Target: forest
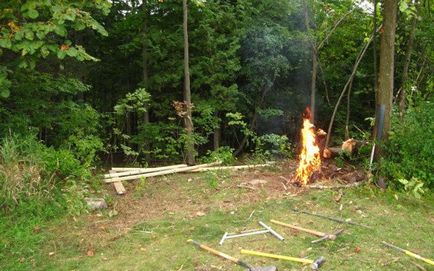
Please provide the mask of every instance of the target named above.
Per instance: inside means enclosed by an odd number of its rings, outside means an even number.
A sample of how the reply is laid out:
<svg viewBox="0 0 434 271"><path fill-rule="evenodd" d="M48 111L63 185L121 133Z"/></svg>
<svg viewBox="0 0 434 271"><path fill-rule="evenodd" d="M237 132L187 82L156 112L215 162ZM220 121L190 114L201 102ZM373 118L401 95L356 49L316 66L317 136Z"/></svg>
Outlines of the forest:
<svg viewBox="0 0 434 271"><path fill-rule="evenodd" d="M189 238L201 241L257 265L276 265L281 270L308 270L309 265L257 257L238 248L245 248L313 259L320 254L325 256L324 270L429 270L433 265L434 196L434 3L429 0L1 0L0 6L0 270L243 270L234 264L205 252L205 246L193 241L199 249L186 242ZM269 220L292 220L295 224L324 230L340 226L346 229L334 240L312 245L301 229L288 231ZM242 232L258 226L258 221L285 235L286 246L271 235L248 242L227 240L221 247L217 243L224 232ZM293 208L341 218L341 224L296 213ZM381 245L382 239L428 258L408 257L392 247ZM344 223L362 220L371 230Z"/></svg>

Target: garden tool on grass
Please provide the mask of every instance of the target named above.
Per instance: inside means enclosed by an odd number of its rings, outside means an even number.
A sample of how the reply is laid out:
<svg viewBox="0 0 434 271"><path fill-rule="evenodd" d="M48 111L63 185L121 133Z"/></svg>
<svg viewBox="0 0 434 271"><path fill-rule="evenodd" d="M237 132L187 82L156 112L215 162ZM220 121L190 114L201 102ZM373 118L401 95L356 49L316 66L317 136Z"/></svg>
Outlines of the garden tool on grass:
<svg viewBox="0 0 434 271"><path fill-rule="evenodd" d="M388 247L392 248L401 252L411 257L424 261L424 262L434 266L434 261L432 260L421 256L408 250L406 250L391 244L384 241L382 241L382 245L383 244Z"/></svg>
<svg viewBox="0 0 434 271"><path fill-rule="evenodd" d="M310 234L320 237L322 238L320 238L311 242L312 243L316 243L320 242L324 240L335 240L339 234L340 235L343 231L343 229L339 229L336 231L332 233L324 233L319 231L308 229L293 225L285 223L275 220L269 220L273 223L276 224L293 229L309 233Z"/></svg>
<svg viewBox="0 0 434 271"><path fill-rule="evenodd" d="M237 234L233 234L226 232L224 234L219 243L221 246L225 240L235 238L261 234L269 233L271 234L281 241L285 240L284 239L282 236L272 229L272 228L261 221L259 221L259 223L263 228L264 229L247 231Z"/></svg>
<svg viewBox="0 0 434 271"><path fill-rule="evenodd" d="M246 250L242 249L240 253L244 254L263 257L278 259L302 263L306 264L310 264L311 270L318 270L322 265L325 261L325 257L321 256L315 260L310 260L310 259L294 257L279 255L261 252L249 250Z"/></svg>
<svg viewBox="0 0 434 271"><path fill-rule="evenodd" d="M191 239L187 241L199 247L200 248L205 250L212 254L219 256L223 258L231 261L241 266L245 267L249 271L277 271L277 269L275 266L259 267L254 267L251 265L241 260L221 252L200 243Z"/></svg>

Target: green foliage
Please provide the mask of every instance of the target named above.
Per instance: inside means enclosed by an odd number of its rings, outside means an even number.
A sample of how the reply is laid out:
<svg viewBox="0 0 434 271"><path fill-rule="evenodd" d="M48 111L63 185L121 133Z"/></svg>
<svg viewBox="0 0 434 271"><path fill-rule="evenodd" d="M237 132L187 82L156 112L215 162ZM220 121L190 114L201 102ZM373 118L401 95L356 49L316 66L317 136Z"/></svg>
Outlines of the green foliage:
<svg viewBox="0 0 434 271"><path fill-rule="evenodd" d="M406 187L410 186L419 189L421 183L425 188L434 189L434 166L432 162L432 157L434 157L434 103L426 101L408 109L403 119L400 121L396 115L395 117L389 142L385 147L385 157L381 164L381 171L385 174L398 186L403 184L398 180L407 180Z"/></svg>
<svg viewBox="0 0 434 271"><path fill-rule="evenodd" d="M36 141L33 136L21 136L11 135L3 138L0 148L0 205L3 210L13 210L27 204L39 206L55 201L59 204L59 208L64 209L72 213L78 213L78 205L82 207L82 196L86 191L86 187L82 183L91 176L89 170L79 162L69 150L55 150L53 147L49 148Z"/></svg>
<svg viewBox="0 0 434 271"><path fill-rule="evenodd" d="M227 146L222 146L215 150L208 150L205 157L203 159L204 162L207 163L218 161L221 161L223 165L231 165L235 163L236 159L233 154L234 150L234 149Z"/></svg>
<svg viewBox="0 0 434 271"><path fill-rule="evenodd" d="M146 107L150 99L150 96L148 92L143 88L138 88L138 89L131 93L127 93L126 97L120 100L114 108L115 113L119 115L124 115L129 112L143 113L146 112Z"/></svg>
<svg viewBox="0 0 434 271"><path fill-rule="evenodd" d="M413 196L419 199L421 198L421 194L424 194L425 192L423 189L424 183L420 180L414 177L409 180L405 179L398 179L398 182L404 185L404 190L408 192L412 193Z"/></svg>
<svg viewBox="0 0 434 271"><path fill-rule="evenodd" d="M277 157L288 158L292 157L293 153L292 147L286 135L279 135L270 133L272 134L267 134L260 136L255 137L255 156L263 157L264 162L265 161L273 157Z"/></svg>

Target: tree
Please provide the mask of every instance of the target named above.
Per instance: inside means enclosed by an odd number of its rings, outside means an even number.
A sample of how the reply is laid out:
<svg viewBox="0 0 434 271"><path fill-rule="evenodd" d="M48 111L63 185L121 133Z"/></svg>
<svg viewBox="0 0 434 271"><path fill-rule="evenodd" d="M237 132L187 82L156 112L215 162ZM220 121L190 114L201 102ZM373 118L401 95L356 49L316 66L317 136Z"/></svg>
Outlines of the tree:
<svg viewBox="0 0 434 271"><path fill-rule="evenodd" d="M376 111L375 116L376 120L375 129L377 139L383 138L387 140L391 126L392 104L394 81L394 64L395 42L396 21L397 9L397 0L383 0L383 26L380 31L381 35L380 45L379 66L376 99ZM380 122L384 119L383 123Z"/></svg>
<svg viewBox="0 0 434 271"><path fill-rule="evenodd" d="M184 48L184 101L185 109L184 122L187 135L185 145L186 157L186 161L188 165L194 165L195 163L193 130L192 111L193 106L191 100L190 80L189 57L189 52L188 29L188 9L187 0L183 0L183 26Z"/></svg>

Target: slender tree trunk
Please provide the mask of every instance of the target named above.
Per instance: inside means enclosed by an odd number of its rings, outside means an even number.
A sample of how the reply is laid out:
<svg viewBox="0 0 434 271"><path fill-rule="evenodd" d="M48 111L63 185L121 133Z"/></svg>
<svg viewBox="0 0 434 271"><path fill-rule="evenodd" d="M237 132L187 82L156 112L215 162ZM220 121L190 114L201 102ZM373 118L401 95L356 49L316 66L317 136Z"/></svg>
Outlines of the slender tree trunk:
<svg viewBox="0 0 434 271"><path fill-rule="evenodd" d="M326 148L329 146L332 129L337 111L342 99L344 96L349 86L352 82L356 73L357 69L369 46L373 39L374 35L372 35L365 46L364 46L362 50L359 54L353 67L352 72L343 89L337 101L332 114L328 129L326 138L325 147Z"/></svg>
<svg viewBox="0 0 434 271"><path fill-rule="evenodd" d="M402 80L399 95L399 107L400 117L402 118L404 114L406 107L406 93L408 86L408 74L409 66L411 61L411 57L413 49L413 48L416 26L417 19L415 15L412 20L412 23L407 44L402 75Z"/></svg>
<svg viewBox="0 0 434 271"><path fill-rule="evenodd" d="M345 127L345 138L346 140L350 138L349 125L350 116L351 108L351 93L353 80L352 78L348 87L347 100L346 116Z"/></svg>
<svg viewBox="0 0 434 271"><path fill-rule="evenodd" d="M315 123L316 107L316 83L318 67L317 57L318 57L316 48L312 47L312 67L311 86L310 105L311 111L310 120L313 124Z"/></svg>
<svg viewBox="0 0 434 271"><path fill-rule="evenodd" d="M189 62L189 53L188 30L188 11L187 0L183 0L183 25L184 47L184 101L186 108L186 113L184 119L185 127L187 134L187 138L185 146L186 158L186 163L189 165L195 165L194 145L193 132L192 110L191 95L190 85Z"/></svg>
<svg viewBox="0 0 434 271"><path fill-rule="evenodd" d="M142 47L143 81L143 85L147 92L148 90L149 92L149 80L148 63L149 55L148 57L147 38L148 30L147 21L149 14L147 7L147 0L144 0L142 6L143 4L143 12L144 16L143 25L143 36ZM146 161L150 161L150 143L146 138L144 141L144 145L145 157ZM143 122L145 125L149 123L149 107L147 106L145 107L145 111L143 114Z"/></svg>
<svg viewBox="0 0 434 271"><path fill-rule="evenodd" d="M377 122L376 124L375 135L377 139L383 138L387 141L391 127L392 103L393 96L394 66L395 38L397 7L397 0L383 0L383 27L381 32L380 49L379 69L376 98L376 120L380 120L380 107L385 106L384 122L382 124Z"/></svg>
<svg viewBox="0 0 434 271"><path fill-rule="evenodd" d="M315 120L316 108L315 104L316 102L316 81L318 68L318 64L317 60L318 56L318 53L315 40L314 41L314 37L312 37L310 41L311 45L312 57L311 56L312 62L311 78L310 99L310 109L311 111L310 120L313 124ZM304 13L305 25L307 33L310 34L310 29L311 31L310 24L308 6L306 0L304 0L303 3L304 9Z"/></svg>
<svg viewBox="0 0 434 271"><path fill-rule="evenodd" d="M220 124L219 126L215 128L213 138L213 146L214 150L216 150L220 147L221 135L221 129Z"/></svg>

